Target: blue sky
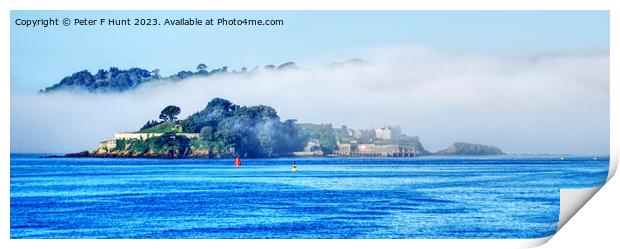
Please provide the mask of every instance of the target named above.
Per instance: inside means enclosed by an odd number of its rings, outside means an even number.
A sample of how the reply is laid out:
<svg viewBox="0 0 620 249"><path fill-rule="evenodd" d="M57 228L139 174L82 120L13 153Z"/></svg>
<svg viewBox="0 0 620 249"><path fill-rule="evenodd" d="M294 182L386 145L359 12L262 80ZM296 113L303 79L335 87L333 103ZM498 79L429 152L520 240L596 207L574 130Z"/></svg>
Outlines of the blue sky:
<svg viewBox="0 0 620 249"><path fill-rule="evenodd" d="M11 11L11 87L13 92L31 92L56 83L63 77L84 69L93 72L100 68L115 66L122 68L139 67L147 69L159 68L164 76L182 70L194 70L197 63L205 63L212 68L226 65L233 69L294 61L300 64L324 63L356 57L363 58L368 48L408 44L416 44L435 48L469 52L515 54L526 54L604 50L609 50L609 13L605 11L408 11L390 12L330 11L314 12L286 11L282 12L220 11L122 11ZM27 28L14 25L16 18L36 19L50 17L67 18L147 18L172 19L184 17L221 18L284 19L285 26L171 27L167 26L149 27L69 27Z"/></svg>

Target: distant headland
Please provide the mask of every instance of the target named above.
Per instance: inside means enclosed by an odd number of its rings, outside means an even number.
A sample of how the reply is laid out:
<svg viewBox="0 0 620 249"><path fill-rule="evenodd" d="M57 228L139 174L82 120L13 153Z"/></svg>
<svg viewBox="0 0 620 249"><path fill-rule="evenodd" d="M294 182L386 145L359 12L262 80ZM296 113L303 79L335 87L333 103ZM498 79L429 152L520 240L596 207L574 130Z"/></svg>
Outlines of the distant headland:
<svg viewBox="0 0 620 249"><path fill-rule="evenodd" d="M235 70L229 71L229 67L225 66L213 69L209 69L207 65L202 63L196 66L196 71L190 71L184 70L172 75L166 76L161 76L159 69L148 70L136 67L125 70L114 67L109 68L109 70L99 69L97 73L93 74L87 70L76 72L71 75L65 77L55 84L44 89L39 90L39 93L50 93L63 90L76 91L95 92L99 93L104 92L120 92L132 90L144 84L162 80L166 80L174 82L190 78L207 77L226 74L250 74L259 70L259 66L249 69L243 66L239 71ZM265 65L262 69L270 71L277 70L295 69L298 66L293 62L287 62L277 66L275 65ZM344 61L354 63L360 60L354 60Z"/></svg>
<svg viewBox="0 0 620 249"><path fill-rule="evenodd" d="M173 105L165 107L161 112L158 120L147 121L137 132L117 132L113 139L101 142L95 150L64 155L68 157L173 158L227 158L231 157L260 158L267 158L289 156L369 156L392 157L410 157L430 155L500 155L504 154L499 148L491 146L458 142L446 149L433 153L426 150L417 136L410 136L403 134L398 126L388 126L375 129L351 129L346 126L334 127L330 124L320 124L298 123L292 119L282 121L273 107L264 105L252 106L240 106L221 98L215 98L208 103L204 109L193 114L182 120L176 119L182 109Z"/></svg>

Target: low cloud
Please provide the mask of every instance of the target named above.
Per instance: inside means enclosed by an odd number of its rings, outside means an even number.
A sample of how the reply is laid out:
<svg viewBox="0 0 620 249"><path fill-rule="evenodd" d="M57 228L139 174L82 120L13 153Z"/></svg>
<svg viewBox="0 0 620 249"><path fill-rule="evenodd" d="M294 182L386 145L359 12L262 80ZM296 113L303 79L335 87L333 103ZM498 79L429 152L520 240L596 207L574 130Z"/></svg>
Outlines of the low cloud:
<svg viewBox="0 0 620 249"><path fill-rule="evenodd" d="M91 93L61 92L50 94L11 94L11 152L69 152L94 149L98 142L112 138L114 132L137 130L148 120L157 118L160 110L171 103L182 108L182 118L202 109L212 97L222 97L242 105L266 104L275 108L283 119L296 119L300 122L331 123L337 126L344 124L354 128L379 127L386 125L400 125L404 133L419 136L426 147L433 151L449 146L452 142L463 141L495 145L510 153L546 153L609 154L609 53L571 53L547 55L496 55L447 52L413 46L403 46L378 49L365 53L362 63L346 63L329 66L308 66L300 65L301 69L280 71L260 71L250 74L232 74L203 78L192 78L177 82L160 81L146 84L135 90L122 93L95 94Z"/></svg>

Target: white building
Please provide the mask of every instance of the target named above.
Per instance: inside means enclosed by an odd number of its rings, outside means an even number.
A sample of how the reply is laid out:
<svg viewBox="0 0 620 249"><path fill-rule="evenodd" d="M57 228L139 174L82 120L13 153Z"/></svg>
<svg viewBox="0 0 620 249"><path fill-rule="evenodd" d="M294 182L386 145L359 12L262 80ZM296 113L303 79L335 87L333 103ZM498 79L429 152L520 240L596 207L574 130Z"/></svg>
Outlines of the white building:
<svg viewBox="0 0 620 249"><path fill-rule="evenodd" d="M375 137L376 139L387 140L397 140L401 137L401 132L400 127L391 127L387 126L389 127L383 127L375 130Z"/></svg>

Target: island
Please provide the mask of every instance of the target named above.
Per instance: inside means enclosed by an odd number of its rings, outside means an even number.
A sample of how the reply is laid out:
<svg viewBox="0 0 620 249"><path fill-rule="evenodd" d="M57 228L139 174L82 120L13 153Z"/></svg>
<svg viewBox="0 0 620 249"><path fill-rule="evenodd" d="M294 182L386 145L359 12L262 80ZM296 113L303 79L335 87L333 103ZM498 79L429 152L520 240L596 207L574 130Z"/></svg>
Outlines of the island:
<svg viewBox="0 0 620 249"><path fill-rule="evenodd" d="M452 145L446 149L440 150L434 154L441 155L501 155L505 154L498 148L494 146L490 146L478 144L474 144L462 142L457 142Z"/></svg>
<svg viewBox="0 0 620 249"><path fill-rule="evenodd" d="M149 70L137 67L126 69L120 69L117 67L110 67L108 70L104 69L100 69L94 74L86 70L76 72L63 78L58 82L38 91L40 94L47 94L62 91L75 91L93 93L101 93L122 92L134 90L141 86L159 81L177 82L191 78L206 78L218 75L252 75L260 71L277 72L300 69L295 62L290 61L277 65L270 64L261 67L255 66L251 68L243 67L237 70L231 69L227 66L223 66L210 69L206 64L202 63L197 65L195 71L187 70L183 70L168 76L162 76L159 69L155 69ZM332 68L350 65L361 65L365 63L362 59L356 58L339 62L335 62L327 66Z"/></svg>
<svg viewBox="0 0 620 249"><path fill-rule="evenodd" d="M222 98L213 98L204 109L190 115L186 119L180 120L176 117L182 112L179 107L172 105L165 107L160 113L159 120L149 120L139 130L132 132L117 132L112 139L100 142L99 146L93 151L85 151L64 155L68 157L173 158L229 158L233 157L256 158L268 158L288 156L337 156L346 157L353 156L410 157L433 155L500 155L505 154L497 147L459 142L446 149L433 153L426 150L418 137L405 135L398 126L388 126L375 129L351 129L346 126L334 127L330 124L297 123L294 119L281 120L274 108L265 105L251 106L240 106Z"/></svg>

